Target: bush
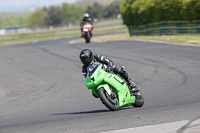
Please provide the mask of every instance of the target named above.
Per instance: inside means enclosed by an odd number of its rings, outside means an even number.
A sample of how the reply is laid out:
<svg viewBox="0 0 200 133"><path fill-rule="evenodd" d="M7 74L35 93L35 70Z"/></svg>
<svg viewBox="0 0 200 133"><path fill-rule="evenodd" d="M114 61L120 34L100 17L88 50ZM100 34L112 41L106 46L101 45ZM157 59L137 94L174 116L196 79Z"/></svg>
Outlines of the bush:
<svg viewBox="0 0 200 133"><path fill-rule="evenodd" d="M183 1L182 4L182 8L181 12L184 19L187 20L192 21L190 20L195 20L200 19L200 0L181 0Z"/></svg>
<svg viewBox="0 0 200 133"><path fill-rule="evenodd" d="M199 15L200 9L200 1L198 0L124 0L120 7L121 12L124 23L128 26L133 25L137 26L141 25L163 21L182 20L193 20L200 19L200 13Z"/></svg>

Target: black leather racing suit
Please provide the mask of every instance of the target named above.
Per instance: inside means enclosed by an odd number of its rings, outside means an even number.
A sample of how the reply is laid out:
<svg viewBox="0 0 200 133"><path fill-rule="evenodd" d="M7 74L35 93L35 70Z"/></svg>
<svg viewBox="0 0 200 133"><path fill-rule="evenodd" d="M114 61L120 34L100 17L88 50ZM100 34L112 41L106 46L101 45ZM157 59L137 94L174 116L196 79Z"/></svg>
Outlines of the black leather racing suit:
<svg viewBox="0 0 200 133"><path fill-rule="evenodd" d="M93 28L93 24L90 18L86 19L84 17L80 23L81 33L83 30L83 28L84 24L89 23L92 25L92 30Z"/></svg>
<svg viewBox="0 0 200 133"><path fill-rule="evenodd" d="M128 85L131 85L133 82L128 74L124 68L120 66L116 65L114 65L113 61L102 55L98 54L99 55L94 55L94 62L99 62L103 64L108 65L106 66L115 73L118 74L128 82ZM87 75L87 69L88 65L83 65L82 70L82 72L85 78Z"/></svg>

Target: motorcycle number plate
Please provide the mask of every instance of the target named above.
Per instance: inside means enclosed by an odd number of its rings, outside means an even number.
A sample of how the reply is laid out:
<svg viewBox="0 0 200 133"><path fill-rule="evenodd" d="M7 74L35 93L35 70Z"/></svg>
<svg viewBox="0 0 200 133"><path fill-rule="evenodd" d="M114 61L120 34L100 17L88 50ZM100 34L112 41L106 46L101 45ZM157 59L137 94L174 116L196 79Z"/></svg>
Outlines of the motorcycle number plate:
<svg viewBox="0 0 200 133"><path fill-rule="evenodd" d="M89 29L84 29L82 30L87 32L88 30Z"/></svg>

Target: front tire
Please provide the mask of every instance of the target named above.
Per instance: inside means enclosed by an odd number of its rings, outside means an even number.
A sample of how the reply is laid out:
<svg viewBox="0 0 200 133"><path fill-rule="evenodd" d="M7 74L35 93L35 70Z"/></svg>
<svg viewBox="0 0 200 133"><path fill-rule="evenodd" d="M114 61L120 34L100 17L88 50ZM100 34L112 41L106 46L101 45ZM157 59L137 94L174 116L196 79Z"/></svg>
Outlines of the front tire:
<svg viewBox="0 0 200 133"><path fill-rule="evenodd" d="M119 108L119 102L117 96L116 97L115 93L112 92L112 93L110 96L103 87L98 89L98 94L100 98L100 99L105 106L112 111L117 111Z"/></svg>
<svg viewBox="0 0 200 133"><path fill-rule="evenodd" d="M144 103L144 98L140 90L137 92L136 91L135 98L135 102L132 106L136 107L134 108L142 107Z"/></svg>
<svg viewBox="0 0 200 133"><path fill-rule="evenodd" d="M90 37L91 39L90 34L90 32L87 32L86 35L85 41L86 43L90 43Z"/></svg>

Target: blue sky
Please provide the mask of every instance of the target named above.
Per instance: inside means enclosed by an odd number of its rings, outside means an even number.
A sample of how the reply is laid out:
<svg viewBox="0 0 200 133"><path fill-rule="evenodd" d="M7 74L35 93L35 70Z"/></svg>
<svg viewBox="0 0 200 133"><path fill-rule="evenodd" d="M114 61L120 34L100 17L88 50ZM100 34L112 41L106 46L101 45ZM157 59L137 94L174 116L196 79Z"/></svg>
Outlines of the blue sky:
<svg viewBox="0 0 200 133"><path fill-rule="evenodd" d="M77 0L0 0L0 12L7 12L5 11L9 12L22 11L30 10L30 11L40 7L54 5L60 5L64 2L71 3L75 2Z"/></svg>

